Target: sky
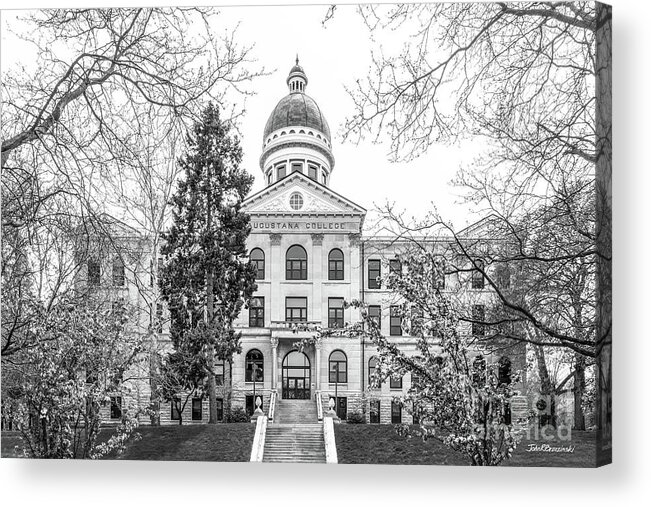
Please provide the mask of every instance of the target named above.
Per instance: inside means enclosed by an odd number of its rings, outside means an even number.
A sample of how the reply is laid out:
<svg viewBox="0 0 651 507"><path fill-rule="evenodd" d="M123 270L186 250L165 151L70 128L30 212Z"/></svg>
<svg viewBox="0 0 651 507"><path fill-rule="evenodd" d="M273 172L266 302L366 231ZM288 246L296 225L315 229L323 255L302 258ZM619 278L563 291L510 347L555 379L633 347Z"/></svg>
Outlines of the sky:
<svg viewBox="0 0 651 507"><path fill-rule="evenodd" d="M252 84L255 95L246 98L245 113L240 120L239 129L244 155L243 166L256 178L252 192L260 191L265 185L258 161L262 150L262 133L268 117L278 101L288 93L285 81L297 55L309 81L305 92L317 101L331 128L335 167L329 184L332 189L368 210L366 226L373 224L373 207L389 202L395 203L397 209L406 211L407 216L421 217L435 208L445 220L460 228L477 221L481 216L470 212L467 205L461 204L461 189L449 184L462 164L469 164L480 150L468 142L463 146L432 145L426 154L408 163L393 163L388 161L389 143L377 144L366 141L356 144L342 140L342 124L353 111L353 105L345 87L353 87L357 79L365 77L370 68L372 50L381 48L385 52L397 52L405 41L396 36L373 41L354 5L338 6L332 19L322 24L328 8L324 5L291 5L289 6L221 7L212 29L217 36L237 27L236 41L242 46L253 46L251 56L257 60L255 66L264 67L268 75L256 78ZM3 29L3 66L28 63L30 59L28 49ZM3 28L20 12L3 11Z"/></svg>
<svg viewBox="0 0 651 507"><path fill-rule="evenodd" d="M239 21L238 38L243 44L249 41L255 44L253 54L266 69L274 72L255 80L256 95L247 99L246 114L241 123L242 142L244 150L244 165L256 178L253 192L265 188L258 162L262 146L262 133L268 117L278 101L288 93L285 81L297 54L308 78L306 93L317 101L331 128L335 166L329 187L370 211L387 201L396 203L397 208L406 210L409 216L421 217L435 206L441 215L459 228L474 222L480 217L468 212L468 207L460 204L460 189L449 185L461 164L470 163L477 153L466 148L437 145L432 146L427 154L409 163L392 163L388 161L389 144L372 144L369 140L356 145L342 140L342 125L353 110L353 104L345 88L366 75L370 67L372 49L380 43L384 51L397 50L404 41L395 39L372 42L360 16L352 5L338 7L333 18L323 25L327 6L234 7L221 9L223 23L232 26Z"/></svg>

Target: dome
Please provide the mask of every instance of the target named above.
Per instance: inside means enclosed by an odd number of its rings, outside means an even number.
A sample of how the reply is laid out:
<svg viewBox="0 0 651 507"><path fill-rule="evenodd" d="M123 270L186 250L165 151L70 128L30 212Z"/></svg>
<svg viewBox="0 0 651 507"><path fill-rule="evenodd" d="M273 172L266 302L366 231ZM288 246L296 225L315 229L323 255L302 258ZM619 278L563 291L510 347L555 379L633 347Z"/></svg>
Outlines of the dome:
<svg viewBox="0 0 651 507"><path fill-rule="evenodd" d="M266 124L264 131L264 139L266 139L270 133L281 128L293 126L303 126L317 130L326 136L329 143L331 140L330 130L325 118L317 104L313 99L304 93L291 93L281 99L273 110Z"/></svg>

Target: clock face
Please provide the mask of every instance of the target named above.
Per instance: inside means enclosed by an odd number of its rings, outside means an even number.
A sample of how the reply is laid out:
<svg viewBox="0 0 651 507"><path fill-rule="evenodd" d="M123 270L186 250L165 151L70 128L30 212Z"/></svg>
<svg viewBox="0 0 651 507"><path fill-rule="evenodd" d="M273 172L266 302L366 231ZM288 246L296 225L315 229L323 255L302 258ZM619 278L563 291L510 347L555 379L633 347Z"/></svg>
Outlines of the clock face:
<svg viewBox="0 0 651 507"><path fill-rule="evenodd" d="M293 210L299 210L303 207L304 201L302 194L295 192L296 193L292 193L289 200L290 206Z"/></svg>

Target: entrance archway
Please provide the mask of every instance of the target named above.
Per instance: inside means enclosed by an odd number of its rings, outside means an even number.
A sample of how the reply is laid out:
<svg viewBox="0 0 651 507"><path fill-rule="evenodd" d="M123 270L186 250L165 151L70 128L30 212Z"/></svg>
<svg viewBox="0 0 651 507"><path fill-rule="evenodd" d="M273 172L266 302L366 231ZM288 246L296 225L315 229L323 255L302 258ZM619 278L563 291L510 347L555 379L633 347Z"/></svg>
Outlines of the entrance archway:
<svg viewBox="0 0 651 507"><path fill-rule="evenodd" d="M309 358L303 353L297 350L288 353L283 360L282 367L282 399L310 399L311 370Z"/></svg>

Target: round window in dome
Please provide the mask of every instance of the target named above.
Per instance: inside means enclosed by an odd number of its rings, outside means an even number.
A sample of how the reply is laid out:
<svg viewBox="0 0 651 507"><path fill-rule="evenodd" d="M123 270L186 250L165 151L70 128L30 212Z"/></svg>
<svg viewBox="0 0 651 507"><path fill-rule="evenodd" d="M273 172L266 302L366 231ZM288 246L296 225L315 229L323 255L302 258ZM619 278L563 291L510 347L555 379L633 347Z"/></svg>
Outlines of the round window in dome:
<svg viewBox="0 0 651 507"><path fill-rule="evenodd" d="M289 202L292 209L295 210L299 210L303 207L303 203L304 203L303 197L300 193L296 192L292 194L291 194Z"/></svg>

